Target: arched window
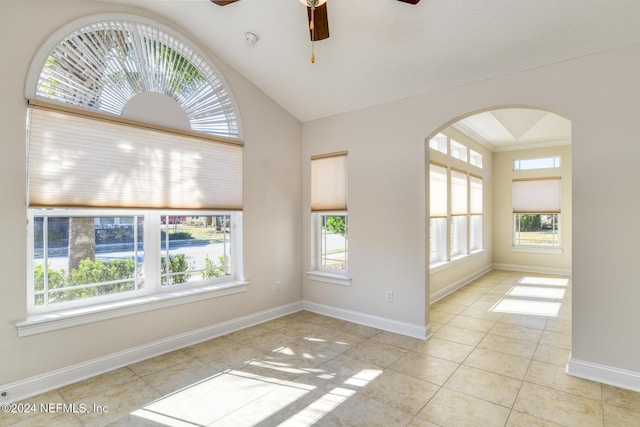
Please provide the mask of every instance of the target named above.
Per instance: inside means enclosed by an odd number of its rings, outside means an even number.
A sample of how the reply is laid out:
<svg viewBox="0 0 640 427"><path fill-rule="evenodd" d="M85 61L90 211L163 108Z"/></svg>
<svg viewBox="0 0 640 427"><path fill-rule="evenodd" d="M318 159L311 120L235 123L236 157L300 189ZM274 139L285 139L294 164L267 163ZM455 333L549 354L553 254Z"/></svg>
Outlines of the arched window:
<svg viewBox="0 0 640 427"><path fill-rule="evenodd" d="M29 102L28 131L29 276L28 309L31 316L74 309L79 306L91 307L88 313L109 313L114 299L132 307L165 307L168 300L189 301L243 290L241 249L243 150L238 116L231 92L213 64L200 51L175 32L147 20L127 15L119 18L100 16L67 25L49 38L33 60L25 90ZM32 334L28 322L18 328L20 334ZM91 320L86 317L79 316L79 324Z"/></svg>
<svg viewBox="0 0 640 427"><path fill-rule="evenodd" d="M40 67L36 83L27 89L27 98L53 101L94 111L138 118L135 105L137 96L147 94L160 94L174 101L181 109L187 120L190 130L236 139L240 138L238 119L233 99L220 75L206 58L188 43L167 29L162 29L145 22L137 22L130 18L126 20L107 20L84 25L68 34L47 53L43 63L34 65ZM159 98L155 97L148 105L153 105Z"/></svg>

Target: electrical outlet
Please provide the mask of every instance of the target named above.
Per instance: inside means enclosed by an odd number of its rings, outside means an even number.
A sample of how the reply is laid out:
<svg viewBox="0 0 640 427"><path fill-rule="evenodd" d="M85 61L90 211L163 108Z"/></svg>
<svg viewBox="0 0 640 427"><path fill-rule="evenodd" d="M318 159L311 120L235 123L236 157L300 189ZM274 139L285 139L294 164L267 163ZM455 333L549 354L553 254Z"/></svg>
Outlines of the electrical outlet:
<svg viewBox="0 0 640 427"><path fill-rule="evenodd" d="M386 293L385 297L385 301L390 303L391 302L393 301L393 292L391 290L387 290Z"/></svg>
<svg viewBox="0 0 640 427"><path fill-rule="evenodd" d="M275 292L279 292L280 291L281 283L280 281L276 281L275 284Z"/></svg>

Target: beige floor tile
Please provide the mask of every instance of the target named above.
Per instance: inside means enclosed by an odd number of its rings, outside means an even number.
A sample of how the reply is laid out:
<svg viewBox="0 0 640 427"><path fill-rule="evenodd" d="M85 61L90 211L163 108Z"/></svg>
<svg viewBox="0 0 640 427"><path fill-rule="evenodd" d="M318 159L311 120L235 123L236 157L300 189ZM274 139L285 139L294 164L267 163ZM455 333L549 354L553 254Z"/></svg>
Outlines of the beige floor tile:
<svg viewBox="0 0 640 427"><path fill-rule="evenodd" d="M89 412L78 416L83 426L97 426L106 425L121 419L126 419L130 413L140 407L150 403L161 396L158 392L138 377L128 382L123 383L108 389L90 397L84 397L75 403L85 403L90 409L95 405L108 408L106 412Z"/></svg>
<svg viewBox="0 0 640 427"><path fill-rule="evenodd" d="M408 351L394 346L369 340L359 344L346 351L344 354L350 357L356 358L383 367L387 367L396 361L401 357L407 353Z"/></svg>
<svg viewBox="0 0 640 427"><path fill-rule="evenodd" d="M458 315L468 307L468 305L463 305L459 304L451 303L445 299L434 303L432 307L434 311L447 313L455 315Z"/></svg>
<svg viewBox="0 0 640 427"><path fill-rule="evenodd" d="M601 400L602 395L601 384L572 376L565 373L565 369L559 366L537 361L532 361L524 381L574 394L593 400Z"/></svg>
<svg viewBox="0 0 640 427"><path fill-rule="evenodd" d="M477 426L479 427L504 426L508 418L510 410L502 406L445 388L442 388L431 400L419 414L418 416L441 426L466 426L470 427Z"/></svg>
<svg viewBox="0 0 640 427"><path fill-rule="evenodd" d="M505 336L511 338L519 339L534 342L539 342L542 336L543 332L542 330L530 328L522 326L508 324L506 323L498 322L491 331L493 334Z"/></svg>
<svg viewBox="0 0 640 427"><path fill-rule="evenodd" d="M332 411L328 413L318 421L315 425L319 427L324 426L402 426L408 424L413 417L409 414L371 398L365 396L360 394L354 394Z"/></svg>
<svg viewBox="0 0 640 427"><path fill-rule="evenodd" d="M168 368L192 359L187 353L181 350L171 352L137 363L128 366L137 376L145 376Z"/></svg>
<svg viewBox="0 0 640 427"><path fill-rule="evenodd" d="M522 381L496 374L474 368L468 367L463 365L453 374L445 384L445 387L456 391L498 404L506 407L511 408L516 398L522 384Z"/></svg>
<svg viewBox="0 0 640 427"><path fill-rule="evenodd" d="M640 426L640 408L636 411L611 405L604 405L604 426L607 427L636 426Z"/></svg>
<svg viewBox="0 0 640 427"><path fill-rule="evenodd" d="M79 419L72 413L64 413L56 410L56 406L51 407L50 405L61 404L66 403L58 391L54 390L16 403L13 407L9 405L8 410L3 409L0 413L0 426L24 426L49 427L50 425L61 426L80 426Z"/></svg>
<svg viewBox="0 0 640 427"><path fill-rule="evenodd" d="M568 319L556 318L552 318L548 320L545 330L550 331L568 334L570 334L571 330L571 322L570 318Z"/></svg>
<svg viewBox="0 0 640 427"><path fill-rule="evenodd" d="M437 385L409 376L391 371L386 369L382 374L369 384L362 389L363 394L412 415L416 415L435 394L439 388Z"/></svg>
<svg viewBox="0 0 640 427"><path fill-rule="evenodd" d="M557 427L561 425L542 419L534 417L533 416L516 411L511 411L506 427Z"/></svg>
<svg viewBox="0 0 640 427"><path fill-rule="evenodd" d="M548 346L552 346L562 348L567 350L571 349L571 335L569 334L550 331L544 331L540 340L540 344Z"/></svg>
<svg viewBox="0 0 640 427"><path fill-rule="evenodd" d="M429 315L430 323L432 324L436 323L445 324L457 316L454 314L439 310L432 310L434 309L430 310Z"/></svg>
<svg viewBox="0 0 640 427"><path fill-rule="evenodd" d="M414 417L412 421L406 426L408 427L440 427L440 426L420 417Z"/></svg>
<svg viewBox="0 0 640 427"><path fill-rule="evenodd" d="M465 365L490 372L521 380L525 377L528 368L530 363L530 359L524 358L503 353L500 353L480 348L476 348L463 363Z"/></svg>
<svg viewBox="0 0 640 427"><path fill-rule="evenodd" d="M640 392L636 392L605 384L602 385L603 395L603 400L606 405L614 405L623 408L629 409L640 413Z"/></svg>
<svg viewBox="0 0 640 427"><path fill-rule="evenodd" d="M532 359L539 361L552 364L563 367L566 367L570 355L570 351L567 349L539 344L537 349Z"/></svg>
<svg viewBox="0 0 640 427"><path fill-rule="evenodd" d="M195 359L192 359L187 361L143 377L143 380L151 386L161 394L165 395L200 382L216 374L216 370Z"/></svg>
<svg viewBox="0 0 640 427"><path fill-rule="evenodd" d="M461 314L457 316L448 323L448 325L460 328L468 329L485 333L489 331L494 327L495 323L494 321L474 318L465 316Z"/></svg>
<svg viewBox="0 0 640 427"><path fill-rule="evenodd" d="M359 337L362 339L367 339L372 337L381 332L379 329L368 326L351 323L347 322L343 328L343 332L355 336Z"/></svg>
<svg viewBox="0 0 640 427"><path fill-rule="evenodd" d="M527 328L543 330L547 324L547 317L543 316L536 316L519 314L505 313L503 317L500 320L500 322L512 325L527 327Z"/></svg>
<svg viewBox="0 0 640 427"><path fill-rule="evenodd" d="M538 345L534 342L517 339L490 333L479 343L478 347L485 349L508 354L525 358L531 358L534 354Z"/></svg>
<svg viewBox="0 0 640 427"><path fill-rule="evenodd" d="M411 350L420 344L426 342L423 340L406 336L394 333L384 331L375 335L370 338L371 341L378 342L391 345L406 350Z"/></svg>
<svg viewBox="0 0 640 427"><path fill-rule="evenodd" d="M474 346L463 344L453 341L432 337L415 347L413 351L426 354L458 363L462 363L470 353L474 350Z"/></svg>
<svg viewBox="0 0 640 427"><path fill-rule="evenodd" d="M90 378L86 380L63 387L58 390L66 402L73 402L85 397L92 396L116 386L130 381L136 377L132 370L126 368L122 368Z"/></svg>
<svg viewBox="0 0 640 427"><path fill-rule="evenodd" d="M480 309L472 307L465 309L461 314L461 315L474 318L493 321L496 322L500 320L504 315L504 313L501 313L484 309Z"/></svg>
<svg viewBox="0 0 640 427"><path fill-rule="evenodd" d="M444 384L457 368L459 364L439 358L416 352L410 352L389 367L390 370L410 376L439 385Z"/></svg>
<svg viewBox="0 0 640 427"><path fill-rule="evenodd" d="M438 330L438 331L434 333L434 336L438 338L451 340L460 343L475 346L483 339L486 333L447 325L445 325Z"/></svg>
<svg viewBox="0 0 640 427"><path fill-rule="evenodd" d="M381 374L383 370L383 368L372 363L358 359L350 357L344 354L341 354L320 366L316 372L310 372L310 375L313 376L330 379L332 381L339 381L341 382L353 378L358 378L369 373L373 376Z"/></svg>
<svg viewBox="0 0 640 427"><path fill-rule="evenodd" d="M602 405L600 400L592 400L580 396L525 382L522 387L513 409L520 412L565 426L572 427L602 426L603 420Z"/></svg>
<svg viewBox="0 0 640 427"><path fill-rule="evenodd" d="M235 342L243 344L249 344L256 338L266 334L271 331L266 327L259 325L254 326L239 330L226 335L225 337Z"/></svg>

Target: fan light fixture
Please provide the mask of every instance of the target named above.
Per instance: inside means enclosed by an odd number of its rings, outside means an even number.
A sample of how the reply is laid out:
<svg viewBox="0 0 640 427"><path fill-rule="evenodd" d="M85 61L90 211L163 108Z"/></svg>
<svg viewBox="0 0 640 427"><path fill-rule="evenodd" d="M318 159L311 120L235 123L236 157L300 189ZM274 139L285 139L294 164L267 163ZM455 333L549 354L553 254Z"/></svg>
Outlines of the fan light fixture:
<svg viewBox="0 0 640 427"><path fill-rule="evenodd" d="M320 6L326 3L327 0L300 0L301 3L311 9L309 24L309 28L311 32L311 39L312 47L311 62L315 64L315 55L314 51L315 37L315 9Z"/></svg>

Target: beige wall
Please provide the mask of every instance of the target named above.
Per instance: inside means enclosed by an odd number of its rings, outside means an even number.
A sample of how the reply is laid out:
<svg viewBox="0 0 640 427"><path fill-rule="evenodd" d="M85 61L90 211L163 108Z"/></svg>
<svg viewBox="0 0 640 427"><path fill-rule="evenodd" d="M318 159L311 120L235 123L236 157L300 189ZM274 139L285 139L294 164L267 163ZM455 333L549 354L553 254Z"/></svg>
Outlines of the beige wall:
<svg viewBox="0 0 640 427"><path fill-rule="evenodd" d="M243 293L21 338L17 338L14 323L25 319L26 299L25 121L26 107L23 88L28 67L36 51L51 33L70 21L94 13L121 11L135 13L135 9L78 0L31 0L23 2L13 2L0 15L0 36L5 42L3 68L3 77L0 81L0 141L1 153L0 157L2 238L0 257L2 268L0 310L0 384L5 384L76 364L133 347L301 300L301 219L300 152L301 124L239 74L211 55L229 84L236 98L243 123L245 139L244 246L245 275L250 281L249 290ZM275 280L282 282L281 292L274 293ZM188 29L172 27L190 38Z"/></svg>
<svg viewBox="0 0 640 427"><path fill-rule="evenodd" d="M560 146L523 150L498 152L494 153L494 196L493 200L494 210L494 232L493 236L494 248L494 264L503 268L528 268L532 271L555 272L561 274L571 274L572 238L571 167L571 145ZM560 176L562 185L562 201L560 223L560 239L562 254L551 254L524 252L513 252L512 247L513 228L512 199L512 179L518 178L551 177L549 176ZM561 156L561 165L560 169L513 172L513 161L517 159L556 156Z"/></svg>
<svg viewBox="0 0 640 427"><path fill-rule="evenodd" d="M640 324L640 288L635 267L640 256L640 231L633 218L640 209L640 198L637 185L640 181L639 106L640 45L625 48L507 76L306 123L303 127L303 207L308 213L308 159L311 154L339 149L349 149L350 273L353 279L352 287L340 287L304 280L304 297L309 301L415 323L427 322L430 285L426 272L425 193L425 138L459 117L483 110L511 106L520 106L547 109L567 117L572 123L572 222L573 322L572 353L574 358L605 366L615 367L640 374L640 340L636 339L635 325ZM384 291L392 287L398 297L392 304L384 302ZM305 268L309 268L308 234L304 233ZM380 229L380 218L397 218L391 226ZM304 231L308 230L308 214L304 214Z"/></svg>

